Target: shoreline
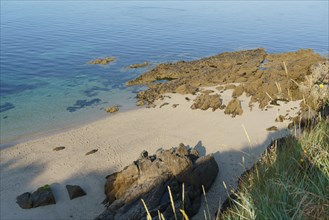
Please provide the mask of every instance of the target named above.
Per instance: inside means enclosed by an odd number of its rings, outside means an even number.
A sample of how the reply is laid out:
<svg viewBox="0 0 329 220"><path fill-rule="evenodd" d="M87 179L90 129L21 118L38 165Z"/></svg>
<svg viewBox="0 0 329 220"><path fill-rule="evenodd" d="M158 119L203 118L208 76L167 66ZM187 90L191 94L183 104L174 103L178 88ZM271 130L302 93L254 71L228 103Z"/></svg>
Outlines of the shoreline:
<svg viewBox="0 0 329 220"><path fill-rule="evenodd" d="M18 136L15 138L7 138L10 140L8 141L4 138L5 139L4 143L0 142L0 150L3 149L20 144L42 138L59 134L65 132L83 127L96 122L99 121L104 120L109 117L113 116L114 114L108 113L104 110L104 114L96 117L94 118L88 118L88 119L84 121L80 121L69 125L64 125L61 127L50 129L46 131L41 131L30 133L25 134ZM121 109L117 112L115 114L121 114L123 113L137 110L141 108L136 106L137 107L126 109Z"/></svg>
<svg viewBox="0 0 329 220"><path fill-rule="evenodd" d="M286 112L289 108L289 113L293 116L299 109L291 110L290 109L299 106L299 102L291 102L270 108L266 112L255 107L251 112L248 107L248 98L243 95L241 99L244 112L242 116L231 117L222 111L213 111L191 110L192 101L186 101L184 97L196 98L196 95L167 94L172 98L166 97L162 100L156 101L157 108L144 108L118 113L82 126L24 142L1 150L1 194L1 218L8 219L23 218L43 219L46 213L49 219L78 219L85 218L92 219L101 213L105 208L101 203L105 197L103 190L105 176L122 169L136 160L141 152L146 149L152 155L160 148L166 149L177 146L181 142L192 147L197 147L202 155L213 153L219 166L219 174L212 187L207 194L211 213L215 213L219 203L225 201L226 193L222 185L223 180L229 187L235 187L237 178L244 170L239 164L244 155L246 167L250 167L272 139L285 135L287 123L279 123L274 121L279 111ZM45 184L49 184L53 190L58 204L27 210L21 209L15 202L16 196L27 191L32 191ZM86 196L70 201L65 190L65 184L78 184L87 192ZM222 95L224 104L231 99L231 90L226 90ZM278 131L270 132L265 129L273 125L278 126ZM93 149L99 149L95 154L85 156L85 153ZM64 150L57 152L52 149L59 146L66 146ZM204 214L200 212L192 219L197 219ZM244 129L248 132L251 142L249 142ZM159 108L165 102L171 103ZM174 109L172 104L180 104Z"/></svg>

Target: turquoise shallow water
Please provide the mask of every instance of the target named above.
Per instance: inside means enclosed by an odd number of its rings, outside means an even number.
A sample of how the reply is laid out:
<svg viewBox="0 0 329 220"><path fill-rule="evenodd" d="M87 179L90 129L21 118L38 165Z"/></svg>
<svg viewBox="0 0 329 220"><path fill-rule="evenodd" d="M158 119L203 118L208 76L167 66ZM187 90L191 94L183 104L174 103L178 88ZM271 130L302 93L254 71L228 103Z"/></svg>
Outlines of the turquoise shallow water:
<svg viewBox="0 0 329 220"><path fill-rule="evenodd" d="M237 1L231 2L199 1L144 1L23 1L1 1L1 54L0 58L1 76L0 104L1 140L2 145L28 137L74 126L108 116L103 108L116 104L121 105L123 110L134 109L136 91L142 88L124 86L124 82L135 77L158 63L181 60L191 60L227 51L265 47L269 53L292 51L302 48L310 48L324 55L328 54L328 1L264 1ZM91 59L104 56L114 56L118 59L112 64L105 66L90 65L86 64ZM150 61L151 67L132 70L126 68L129 64Z"/></svg>

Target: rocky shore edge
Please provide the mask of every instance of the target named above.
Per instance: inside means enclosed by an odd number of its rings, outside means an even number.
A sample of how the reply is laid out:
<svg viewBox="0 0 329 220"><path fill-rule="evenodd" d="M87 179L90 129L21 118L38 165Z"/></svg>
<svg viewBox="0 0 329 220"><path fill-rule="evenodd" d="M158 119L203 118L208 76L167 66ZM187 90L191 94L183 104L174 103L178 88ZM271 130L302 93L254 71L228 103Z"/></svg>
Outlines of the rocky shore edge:
<svg viewBox="0 0 329 220"><path fill-rule="evenodd" d="M329 59L315 53L310 49L302 49L295 52L291 52L274 54L267 54L264 48L259 49L231 52L225 52L214 56L192 61L181 61L174 63L159 64L153 69L126 83L128 86L139 85L146 85L149 87L145 90L137 93L137 106L146 105L149 107L155 107L154 103L156 100L163 99L166 93L178 93L183 95L199 93L198 97L194 100L191 109L197 109L206 110L210 108L214 111L218 109L223 110L227 114L234 116L243 114L239 98L244 92L247 97L251 97L248 107L253 108L256 104L261 109L265 109L271 104L275 104L279 101L289 102L290 101L302 100L301 105L302 110L311 114L324 107L324 101L329 95ZM232 99L227 106L223 105L220 93L229 89L233 89ZM216 91L202 90L201 87L217 86Z"/></svg>

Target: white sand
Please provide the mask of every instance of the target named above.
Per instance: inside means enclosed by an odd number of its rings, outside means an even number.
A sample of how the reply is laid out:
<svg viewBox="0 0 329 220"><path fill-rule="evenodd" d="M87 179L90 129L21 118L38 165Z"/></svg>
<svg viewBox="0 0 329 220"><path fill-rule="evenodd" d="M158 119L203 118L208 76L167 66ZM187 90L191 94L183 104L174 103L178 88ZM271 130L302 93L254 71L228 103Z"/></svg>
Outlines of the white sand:
<svg viewBox="0 0 329 220"><path fill-rule="evenodd" d="M181 142L192 147L197 146L202 154L214 153L219 166L219 174L214 184L208 194L208 200L210 204L211 213L215 213L220 201L224 201L226 193L221 182L226 181L227 186L236 186L237 177L244 171L240 164L243 154L248 167L264 150L266 146L273 138L284 135L288 122L279 123L273 122L278 113L284 116L291 107L299 106L299 102L292 102L268 109L268 111L262 111L255 107L251 112L248 107L248 98L245 97L242 103L244 110L243 115L233 118L224 114L222 110L210 111L192 110L188 107L193 103L185 100L185 96L174 94L168 94L172 97L157 103L169 102L169 105L152 109L143 108L138 110L111 115L107 118L76 129L16 145L1 150L1 219L93 219L105 209L101 203L105 197L103 191L105 176L121 169L128 165L138 158L140 153L145 149L152 155L158 148L165 148L176 147ZM33 191L46 184L50 184L56 198L57 204L26 210L20 208L16 203L16 197L24 192ZM70 201L65 188L66 184L78 184L87 192L87 196L81 197ZM273 133L265 130L273 124L281 129ZM228 103L231 91L224 93L224 102ZM86 156L85 153L93 149L99 149L96 153ZM64 150L55 152L53 147L66 146ZM252 143L251 148L243 126L247 131ZM290 115L294 115L298 110L290 110ZM202 215L198 215L193 219L203 219ZM172 108L172 104L181 104L176 108ZM193 95L187 95L193 100Z"/></svg>

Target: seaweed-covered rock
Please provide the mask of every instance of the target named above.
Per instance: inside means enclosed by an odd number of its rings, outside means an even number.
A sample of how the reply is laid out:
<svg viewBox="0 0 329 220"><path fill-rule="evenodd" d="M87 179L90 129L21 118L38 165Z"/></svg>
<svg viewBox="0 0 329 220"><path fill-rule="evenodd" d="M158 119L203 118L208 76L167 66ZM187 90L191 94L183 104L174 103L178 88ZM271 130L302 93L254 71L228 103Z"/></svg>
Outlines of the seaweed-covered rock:
<svg viewBox="0 0 329 220"><path fill-rule="evenodd" d="M40 206L44 206L52 204L56 204L55 198L49 185L45 185L45 186L39 188L34 192L32 194L28 192L26 192L22 194L16 198L16 202L21 208L26 209L35 208Z"/></svg>
<svg viewBox="0 0 329 220"><path fill-rule="evenodd" d="M178 148L173 148L169 150L159 150L156 154L151 156L144 150L139 159L119 172L107 176L105 187L106 200L108 208L100 215L96 219L100 220L103 219L145 219L146 213L140 199L143 198L148 206L151 215L154 217L158 215L158 210L164 215L166 219L174 219L170 204L170 201L167 187L170 186L173 198L178 208L182 206L182 183L185 183L185 210L188 215L192 216L196 214L201 204L201 187L203 184L206 190L210 188L218 173L218 166L212 154L201 158L195 150L181 144ZM181 218L179 209L175 210Z"/></svg>
<svg viewBox="0 0 329 220"><path fill-rule="evenodd" d="M234 117L237 115L242 115L243 111L242 106L241 108L241 103L237 98L233 98L228 104L226 108L225 109L224 113L227 114L233 115L231 116Z"/></svg>
<svg viewBox="0 0 329 220"><path fill-rule="evenodd" d="M191 107L191 109L197 109L206 110L210 108L214 111L220 107L222 103L222 101L219 94L212 95L206 94L201 94L195 99L193 104Z"/></svg>
<svg viewBox="0 0 329 220"><path fill-rule="evenodd" d="M114 57L106 57L104 58L98 58L94 60L92 60L87 63L91 64L97 65L96 64L102 65L106 65L111 62L115 61L117 59Z"/></svg>
<svg viewBox="0 0 329 220"><path fill-rule="evenodd" d="M143 62L145 63L139 63L130 65L129 68L134 68L132 69L137 68L144 67L149 65L149 63L147 62Z"/></svg>
<svg viewBox="0 0 329 220"><path fill-rule="evenodd" d="M106 109L106 112L110 113L114 113L118 111L119 111L119 106L115 105L116 106L112 106Z"/></svg>

